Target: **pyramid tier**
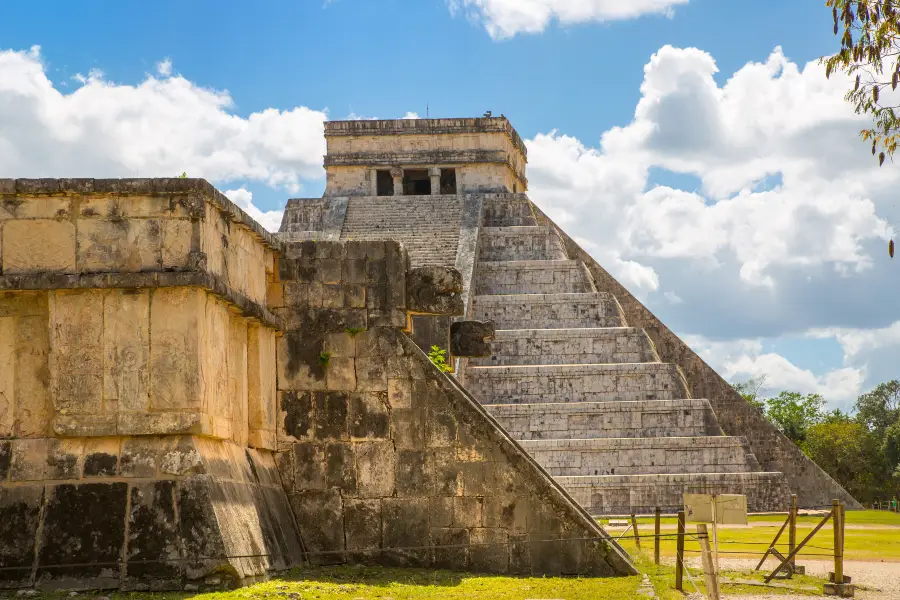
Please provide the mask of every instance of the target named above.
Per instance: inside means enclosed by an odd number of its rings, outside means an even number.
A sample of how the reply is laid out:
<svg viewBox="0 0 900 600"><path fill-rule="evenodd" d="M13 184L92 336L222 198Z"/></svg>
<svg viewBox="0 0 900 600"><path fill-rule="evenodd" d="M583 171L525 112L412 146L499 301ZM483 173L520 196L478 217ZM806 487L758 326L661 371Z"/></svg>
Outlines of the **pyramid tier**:
<svg viewBox="0 0 900 600"><path fill-rule="evenodd" d="M674 365L662 363L624 363L616 364L504 366L496 367L468 367L465 386L484 404L527 404L557 402L612 402L654 400L670 400L689 397L683 378Z"/></svg>
<svg viewBox="0 0 900 600"><path fill-rule="evenodd" d="M722 434L709 403L707 399L678 399L649 401L521 404L489 405L484 406L514 439L522 440L663 437L689 437Z"/></svg>
<svg viewBox="0 0 900 600"><path fill-rule="evenodd" d="M492 320L498 330L517 329L556 329L612 327L621 327L624 323L621 308L613 296L606 293L552 293L548 294L520 294L476 296L473 300L473 319Z"/></svg>
<svg viewBox="0 0 900 600"><path fill-rule="evenodd" d="M484 227L529 226L536 226L536 220L529 200L526 194L494 193L484 194L482 223Z"/></svg>
<svg viewBox="0 0 900 600"><path fill-rule="evenodd" d="M479 259L483 261L555 260L566 259L567 257L560 238L547 227L533 226L531 227L513 227L483 228L480 242Z"/></svg>
<svg viewBox="0 0 900 600"><path fill-rule="evenodd" d="M683 511L683 493L723 494L746 494L749 512L761 512L782 511L790 504L790 488L781 472L742 472L737 473L694 473L592 476L563 476L554 478L591 514L606 515L650 514L658 507L665 512Z"/></svg>
<svg viewBox="0 0 900 600"><path fill-rule="evenodd" d="M544 294L597 292L583 262L575 260L524 260L522 261L505 261L479 262L476 269L475 292L479 295L504 294Z"/></svg>
<svg viewBox="0 0 900 600"><path fill-rule="evenodd" d="M651 342L643 329L621 327L615 328L524 329L498 330L491 345L492 356L470 360L470 364L484 366L561 364L629 363L658 362L658 358Z"/></svg>
<svg viewBox="0 0 900 600"><path fill-rule="evenodd" d="M551 475L558 476L667 474L691 473L747 472L760 471L759 464L750 452L744 438L725 436L683 437L529 440L519 442Z"/></svg>

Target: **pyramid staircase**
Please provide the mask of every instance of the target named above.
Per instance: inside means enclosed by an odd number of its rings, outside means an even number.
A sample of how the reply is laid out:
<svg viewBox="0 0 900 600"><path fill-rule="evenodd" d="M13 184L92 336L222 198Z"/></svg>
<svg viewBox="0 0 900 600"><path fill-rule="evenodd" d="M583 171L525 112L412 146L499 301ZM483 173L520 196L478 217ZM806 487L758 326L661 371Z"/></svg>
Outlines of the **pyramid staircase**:
<svg viewBox="0 0 900 600"><path fill-rule="evenodd" d="M598 291L584 263L568 258L561 239L552 227L538 226L529 201L523 194L492 194L485 197L474 283L472 318L495 321L497 332L490 357L469 360L463 384L534 458L592 514L650 513L657 507L671 511L682 505L682 493L746 493L750 511L782 510L789 502L790 490L782 473L763 471L744 437L724 436L708 400L692 398L684 377L675 365L661 362L649 337L640 329L629 327L615 297Z"/></svg>

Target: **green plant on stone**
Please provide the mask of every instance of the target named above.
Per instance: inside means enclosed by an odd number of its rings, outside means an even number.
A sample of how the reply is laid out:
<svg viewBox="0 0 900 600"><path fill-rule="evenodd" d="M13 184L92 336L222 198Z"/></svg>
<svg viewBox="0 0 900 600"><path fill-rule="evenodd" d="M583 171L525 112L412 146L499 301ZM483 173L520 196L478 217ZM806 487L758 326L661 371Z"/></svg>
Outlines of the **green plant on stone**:
<svg viewBox="0 0 900 600"><path fill-rule="evenodd" d="M348 333L351 337L355 337L355 336L363 331L365 331L365 328L350 327L346 327L344 332Z"/></svg>
<svg viewBox="0 0 900 600"><path fill-rule="evenodd" d="M452 367L446 362L446 350L442 349L438 345L433 345L428 353L428 357L435 366L441 371L446 373L452 371Z"/></svg>
<svg viewBox="0 0 900 600"><path fill-rule="evenodd" d="M330 359L331 355L328 351L324 351L319 354L318 360L319 364L324 368L328 366Z"/></svg>
<svg viewBox="0 0 900 600"><path fill-rule="evenodd" d="M187 178L187 176L186 172L182 172L177 178Z"/></svg>

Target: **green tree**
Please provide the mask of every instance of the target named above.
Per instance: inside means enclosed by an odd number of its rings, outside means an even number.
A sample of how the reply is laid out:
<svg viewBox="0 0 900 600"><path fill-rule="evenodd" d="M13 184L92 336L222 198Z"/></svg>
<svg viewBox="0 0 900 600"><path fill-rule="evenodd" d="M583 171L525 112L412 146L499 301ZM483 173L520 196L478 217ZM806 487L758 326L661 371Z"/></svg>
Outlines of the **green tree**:
<svg viewBox="0 0 900 600"><path fill-rule="evenodd" d="M886 461L891 470L900 470L900 421L897 421L887 428L885 432L882 450Z"/></svg>
<svg viewBox="0 0 900 600"><path fill-rule="evenodd" d="M778 396L767 400L767 417L790 439L799 446L804 442L807 432L810 427L823 421L825 417L823 410L825 402L820 394L809 394L805 395L795 392L782 391Z"/></svg>
<svg viewBox="0 0 900 600"><path fill-rule="evenodd" d="M856 113L870 116L873 122L871 127L861 130L860 134L864 142L871 142L871 153L878 156L879 165L883 163L886 156L892 156L896 149L900 132L900 107L892 102L897 98L885 93L888 87L895 91L900 81L900 0L827 0L825 5L832 9L834 35L840 35L841 43L840 50L832 56L821 59L825 66L826 77L839 73L848 76L853 85L844 98L854 106Z"/></svg>
<svg viewBox="0 0 900 600"><path fill-rule="evenodd" d="M731 384L734 389L749 403L761 411L765 413L766 404L764 399L760 398L760 391L764 384L766 377L764 375L759 377L750 379L744 382L736 383Z"/></svg>
<svg viewBox="0 0 900 600"><path fill-rule="evenodd" d="M890 472L886 470L882 455L876 439L863 424L853 421L825 422L811 425L807 430L802 448L806 454L859 501L867 504L878 498L884 498L890 485Z"/></svg>
<svg viewBox="0 0 900 600"><path fill-rule="evenodd" d="M856 404L857 419L878 436L882 436L886 430L900 419L900 381L894 380L877 385L872 391L858 397Z"/></svg>

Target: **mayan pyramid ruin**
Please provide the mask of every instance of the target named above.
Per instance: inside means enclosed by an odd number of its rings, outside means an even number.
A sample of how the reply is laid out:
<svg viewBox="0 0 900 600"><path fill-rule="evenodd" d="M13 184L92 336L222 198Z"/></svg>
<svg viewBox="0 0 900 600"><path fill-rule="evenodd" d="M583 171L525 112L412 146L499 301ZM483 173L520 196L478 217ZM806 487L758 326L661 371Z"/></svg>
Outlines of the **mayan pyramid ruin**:
<svg viewBox="0 0 900 600"><path fill-rule="evenodd" d="M794 492L801 506L822 506L837 498L855 507L857 502L778 431L527 198L526 147L508 120L502 118L338 121L325 123L327 186L323 199L290 200L280 232L283 239L398 239L408 248L412 264L455 266L464 274L466 317L494 322L496 331L490 356L459 361L457 379L486 407L492 416L593 515L649 513L655 509L676 510L684 492L746 493L751 512L784 510ZM430 319L434 323L417 327L416 341L427 350L433 343L445 348L447 319Z"/></svg>
<svg viewBox="0 0 900 600"><path fill-rule="evenodd" d="M594 516L677 509L685 492L746 493L751 511L785 510L792 492L806 508L841 499L851 509L860 505L801 452L550 220L527 196L526 147L506 118L327 122L326 194L288 202L279 234L271 234L203 179L0 179L0 588L160 591L202 591L252 583L297 565L371 564L533 575L622 576L638 572L627 554L599 525ZM439 368L426 353L435 345L446 352L450 374Z"/></svg>

